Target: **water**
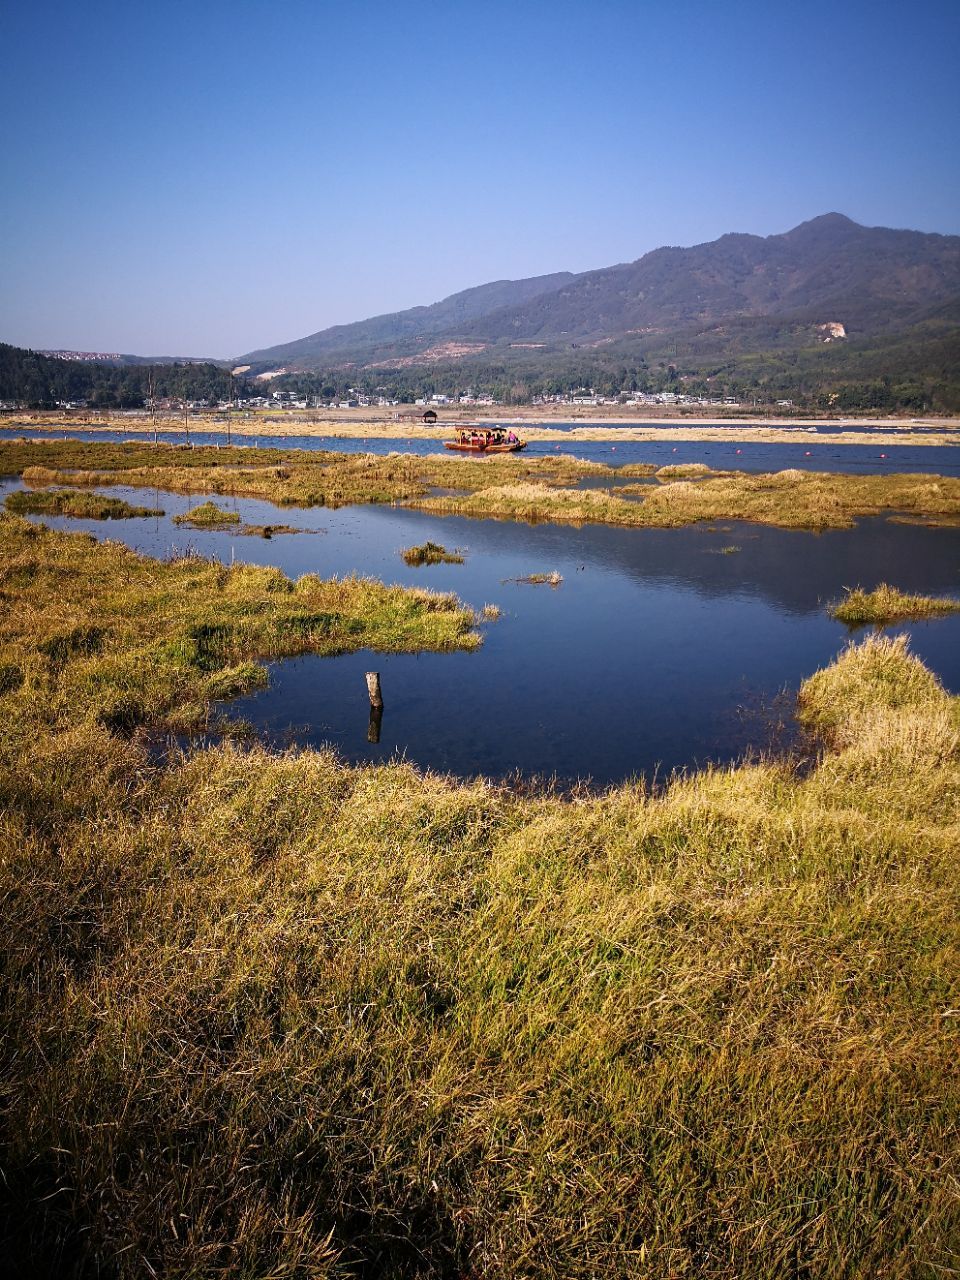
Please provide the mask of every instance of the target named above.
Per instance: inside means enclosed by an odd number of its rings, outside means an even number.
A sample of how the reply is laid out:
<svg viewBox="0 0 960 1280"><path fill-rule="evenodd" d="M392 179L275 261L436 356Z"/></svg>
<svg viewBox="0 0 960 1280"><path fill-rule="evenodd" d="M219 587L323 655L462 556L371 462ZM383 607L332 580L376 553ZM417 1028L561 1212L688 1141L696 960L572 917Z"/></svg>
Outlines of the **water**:
<svg viewBox="0 0 960 1280"><path fill-rule="evenodd" d="M824 611L846 586L873 587L883 579L907 591L960 595L960 531L864 521L854 529L814 534L736 523L671 530L639 530L444 518L387 506L297 510L246 499L217 498L252 524L292 524L305 532L271 539L180 529L170 521L197 498L116 487L110 494L166 509L166 517L106 523L53 518L46 523L124 541L149 555L166 556L191 550L222 559L275 565L290 575L363 573L385 581L454 591L474 607L496 603L504 616L483 626L484 645L475 653L387 655L362 652L335 658L302 658L271 664L269 689L229 704L229 713L248 720L273 741L333 745L352 762L405 757L422 767L461 775L589 777L598 784L738 758L769 745L771 728L804 677L830 662L847 641L849 632ZM914 649L954 692L960 692L960 616L908 626ZM428 540L464 549L466 564L408 568L398 554L401 548ZM385 703L380 744L369 744L365 670L381 671ZM520 576L555 570L564 577L558 588L517 583Z"/></svg>
<svg viewBox="0 0 960 1280"><path fill-rule="evenodd" d="M616 426L610 429L611 440L588 442L530 442L521 458L555 456L557 452L614 467L637 462L665 464L701 462L713 468L763 472L789 468L857 474L908 472L960 475L960 444L933 446L892 444L836 445L818 443L814 435L798 429L795 443L752 442L738 437L735 424L730 424L731 439L717 442L615 441ZM232 436L233 444L283 449L330 450L348 454L404 452L420 456L444 452L441 441L399 436L392 438L344 438L332 436ZM127 441L151 442L150 430L69 431L60 433L16 428L0 428L0 440L29 439L69 439L108 443ZM196 445L226 445L228 436L222 432L191 431L189 438ZM185 443L188 437L183 432L167 432L160 437L165 444ZM669 424L642 424L667 430ZM549 427L570 425L547 423Z"/></svg>

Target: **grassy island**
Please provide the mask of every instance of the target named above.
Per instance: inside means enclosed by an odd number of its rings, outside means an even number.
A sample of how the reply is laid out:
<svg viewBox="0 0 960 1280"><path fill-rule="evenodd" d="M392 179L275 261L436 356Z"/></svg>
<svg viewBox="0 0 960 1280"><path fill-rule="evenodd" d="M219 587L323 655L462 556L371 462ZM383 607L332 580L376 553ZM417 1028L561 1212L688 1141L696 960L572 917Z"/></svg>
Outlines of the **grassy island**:
<svg viewBox="0 0 960 1280"><path fill-rule="evenodd" d="M857 627L870 624L880 625L939 617L960 611L960 600L947 597L931 597L905 594L883 582L875 590L868 592L860 588L848 590L843 600L830 608L831 616L851 627Z"/></svg>
<svg viewBox="0 0 960 1280"><path fill-rule="evenodd" d="M8 511L21 515L32 514L54 516L64 516L83 519L110 520L161 516L165 513L159 509L132 505L123 500L70 488L54 488L37 490L19 490L7 495L3 504Z"/></svg>
<svg viewBox="0 0 960 1280"><path fill-rule="evenodd" d="M464 563L464 557L456 551L448 551L443 545L428 541L423 544L412 546L401 551L401 557L408 566L415 567L424 565L441 563L460 564Z"/></svg>
<svg viewBox="0 0 960 1280"><path fill-rule="evenodd" d="M164 564L0 514L0 879L2 1224L8 1265L42 1273L180 1276L403 1276L727 1278L949 1274L958 1235L960 719L957 704L900 641L872 637L802 687L801 713L825 746L807 770L777 760L589 794L526 793L421 774L403 763L352 769L325 752L275 753L227 744L159 759L137 726L194 724L212 698L251 686L263 656L354 648L448 648L476 644L471 616L451 597L357 581L290 580L274 570L186 559Z"/></svg>
<svg viewBox="0 0 960 1280"><path fill-rule="evenodd" d="M174 517L174 523L200 529L213 529L237 526L242 522L239 514L218 507L214 502L208 501Z"/></svg>
<svg viewBox="0 0 960 1280"><path fill-rule="evenodd" d="M785 470L763 474L710 470L700 463L663 468L650 480L654 467L635 463L618 469L561 455L539 459L507 454L487 459L360 454L268 449L86 444L78 441L0 442L0 474L20 474L32 485L98 486L124 484L206 496L232 495L267 499L281 506L336 507L351 503L398 503L434 513L540 521L594 522L636 527L677 527L701 521L745 520L791 528L824 529L849 527L860 517L895 513L894 518L951 526L960 520L960 478L927 475L853 475ZM576 487L587 478L600 482L599 487ZM624 478L648 482L623 485Z"/></svg>

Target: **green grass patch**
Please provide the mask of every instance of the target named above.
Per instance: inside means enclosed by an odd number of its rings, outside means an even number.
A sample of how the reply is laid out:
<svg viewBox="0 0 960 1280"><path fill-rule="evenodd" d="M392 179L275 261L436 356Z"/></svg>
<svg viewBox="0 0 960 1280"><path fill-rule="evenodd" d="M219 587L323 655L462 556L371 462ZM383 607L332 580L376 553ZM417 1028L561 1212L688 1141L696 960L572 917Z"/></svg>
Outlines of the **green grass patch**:
<svg viewBox="0 0 960 1280"><path fill-rule="evenodd" d="M17 697L51 724L88 719L105 723L183 723L185 707L202 719L210 699L229 696L213 678L219 673L237 693L260 680L255 660L311 652L331 654L367 647L389 651L470 648L479 643L472 614L451 595L420 590L406 591L356 577L323 581L311 575L292 582L276 569L236 564L230 568L192 556L164 564L136 554L124 546L51 531L8 515L0 515L0 586L9 605L0 633L7 669L16 673Z"/></svg>
<svg viewBox="0 0 960 1280"><path fill-rule="evenodd" d="M174 523L200 529L238 526L242 522L239 514L220 508L210 500L197 506L186 512L174 517Z"/></svg>
<svg viewBox="0 0 960 1280"><path fill-rule="evenodd" d="M102 520L112 520L161 516L165 513L160 509L132 505L123 500L94 493L89 493L68 488L39 490L19 490L7 495L3 503L9 512L22 515L32 514Z"/></svg>
<svg viewBox="0 0 960 1280"><path fill-rule="evenodd" d="M828 609L831 616L851 627L857 627L870 624L881 625L910 620L920 620L942 616L960 611L960 600L944 597L934 597L905 594L883 582L875 590L868 592L861 588L849 589L843 600Z"/></svg>
<svg viewBox="0 0 960 1280"><path fill-rule="evenodd" d="M822 732L832 733L856 723L856 718L869 708L891 710L906 708L924 708L944 701L946 696L937 678L910 653L906 637L887 638L873 636L858 646L851 646L828 668L815 674L802 684L799 696L800 717L805 723Z"/></svg>
<svg viewBox="0 0 960 1280"><path fill-rule="evenodd" d="M441 545L428 540L423 544L414 546L401 550L400 554L406 564L410 566L418 566L441 563L463 564L465 558L456 551L449 551Z"/></svg>

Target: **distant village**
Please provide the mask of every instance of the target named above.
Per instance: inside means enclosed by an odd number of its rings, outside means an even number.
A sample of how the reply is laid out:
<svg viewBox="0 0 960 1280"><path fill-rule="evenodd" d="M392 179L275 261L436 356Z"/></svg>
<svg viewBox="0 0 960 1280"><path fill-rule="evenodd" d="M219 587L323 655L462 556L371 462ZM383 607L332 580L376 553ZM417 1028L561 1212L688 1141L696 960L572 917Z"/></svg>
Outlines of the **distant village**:
<svg viewBox="0 0 960 1280"><path fill-rule="evenodd" d="M581 388L568 393L534 397L530 402L533 406L566 405L573 407L618 406L666 406L739 407L740 401L733 397L704 397L670 392L622 394L614 397L601 395L591 388ZM357 389L350 389L345 399L332 399L316 396L303 396L291 391L276 390L267 395L246 397L236 402L246 408L288 408L293 409L330 408L343 409L377 407L398 407L408 402L389 397L366 394ZM421 408L501 406L503 402L492 396L468 394L459 395L436 394L415 399L413 405ZM791 406L793 401L777 401L780 406ZM230 407L226 402L220 408Z"/></svg>
<svg viewBox="0 0 960 1280"><path fill-rule="evenodd" d="M232 400L221 400L215 404L205 399L182 400L175 397L159 400L152 406L148 400L142 413L151 409L204 411L249 410L285 410L387 408L409 407L411 402L380 395L370 395L351 388L346 398L332 399L316 396L302 396L293 391L275 390L267 395L239 396ZM623 408L647 406L739 407L742 402L734 397L707 397L667 392L622 394L614 397L601 395L590 389L582 388L569 393L535 397L529 402L535 407L552 406L589 407L610 406ZM503 402L492 396L436 394L414 400L413 406L423 410L444 408L501 407ZM94 407L86 399L56 400L56 407L63 410L82 410ZM16 401L0 401L0 412L16 410L22 406ZM780 399L775 402L778 408L793 408L794 400Z"/></svg>

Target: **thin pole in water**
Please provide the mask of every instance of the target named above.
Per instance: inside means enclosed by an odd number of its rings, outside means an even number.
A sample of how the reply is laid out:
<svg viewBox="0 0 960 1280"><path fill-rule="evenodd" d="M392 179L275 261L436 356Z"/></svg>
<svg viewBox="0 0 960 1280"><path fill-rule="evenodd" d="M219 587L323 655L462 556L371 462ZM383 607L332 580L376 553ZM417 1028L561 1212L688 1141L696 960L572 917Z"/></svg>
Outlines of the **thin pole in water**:
<svg viewBox="0 0 960 1280"><path fill-rule="evenodd" d="M380 681L380 676L378 672L367 672L365 676L370 703L372 707L383 707L383 702Z"/></svg>

